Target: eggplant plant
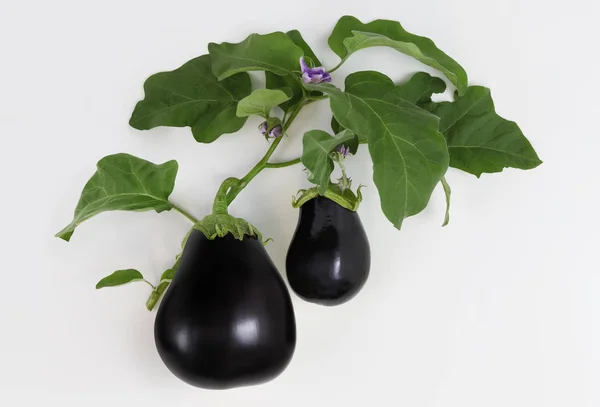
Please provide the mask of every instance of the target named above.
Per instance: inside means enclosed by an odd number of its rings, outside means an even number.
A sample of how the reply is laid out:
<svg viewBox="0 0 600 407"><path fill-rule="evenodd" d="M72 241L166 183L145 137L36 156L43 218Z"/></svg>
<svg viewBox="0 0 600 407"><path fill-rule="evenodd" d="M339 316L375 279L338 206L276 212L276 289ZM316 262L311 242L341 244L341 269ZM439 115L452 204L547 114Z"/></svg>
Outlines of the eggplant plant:
<svg viewBox="0 0 600 407"><path fill-rule="evenodd" d="M428 39L408 32L396 21L378 20L366 23L345 15L336 24L327 43L341 61L327 70L297 30L251 35L239 43L209 43L208 52L171 71L154 74L144 83L144 97L134 108L129 124L138 130L149 130L160 126L189 127L196 142L209 144L226 134L238 132L252 115L263 118L256 132L270 143L265 155L243 176L226 178L215 195L212 213L199 219L170 200L179 166L174 159L158 165L124 152L99 159L96 172L85 185L71 222L56 235L68 242L79 224L105 211L177 211L192 222L180 252L155 285L135 269L118 270L98 282L97 288L116 286L141 280L152 287L145 307L152 311L161 300L155 320L155 341L159 356L174 375L189 384L203 388L222 389L264 383L280 375L292 360L296 343L295 316L290 295L282 278L264 248L262 233L247 220L231 216L227 208L261 171L302 164L313 187L298 191L291 204L300 211L297 227L287 253L286 270L290 286L300 298L322 305L339 305L358 295L371 273L369 241L357 212L362 198L361 185L355 189L343 163L365 147L373 163L373 180L379 194L382 213L399 230L404 220L423 211L437 185L442 184L447 203L443 226L448 225L451 189L445 177L449 166L480 177L484 173L501 172L504 168L533 169L542 163L517 124L496 114L489 88L469 84L465 69ZM335 72L353 53L372 46L391 48L414 58L440 73L441 78L419 71L399 84L378 71L359 71L340 79ZM302 136L303 149L298 158L283 162L271 161L276 148L288 137L299 137L289 129L304 107L313 103L330 104L332 133L313 129ZM266 88L254 89L248 71L264 71ZM437 102L431 96L445 92L448 85L455 89L450 100ZM330 180L337 165L342 176L335 181Z"/></svg>

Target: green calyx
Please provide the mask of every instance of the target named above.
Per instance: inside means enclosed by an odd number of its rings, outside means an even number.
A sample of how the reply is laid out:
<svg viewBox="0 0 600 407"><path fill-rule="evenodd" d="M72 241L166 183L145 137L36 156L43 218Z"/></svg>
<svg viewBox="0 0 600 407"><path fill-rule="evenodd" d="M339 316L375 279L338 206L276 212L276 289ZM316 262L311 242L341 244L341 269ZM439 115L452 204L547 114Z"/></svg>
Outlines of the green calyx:
<svg viewBox="0 0 600 407"><path fill-rule="evenodd" d="M213 205L213 213L205 217L194 225L192 229L199 230L205 235L207 239L212 240L226 236L227 234L231 234L238 240L242 240L246 235L257 238L265 245L270 239L263 241L262 235L258 229L245 220L240 218L236 218L230 215L227 209L228 205L227 194L233 187L238 187L241 182L239 179L231 177L223 181L215 197ZM184 246L187 239L184 239Z"/></svg>
<svg viewBox="0 0 600 407"><path fill-rule="evenodd" d="M258 229L245 220L240 218L236 218L228 214L212 214L205 217L193 226L193 229L201 231L205 235L207 239L212 240L226 236L228 234L232 234L236 239L241 240L247 235L259 239L262 243L266 245L270 239L263 241L262 235Z"/></svg>
<svg viewBox="0 0 600 407"><path fill-rule="evenodd" d="M336 184L330 183L324 194L319 194L317 187L315 187L305 190L300 190L297 196L292 198L292 205L294 208L298 208L308 201L319 196L323 196L335 202L341 206L352 211L356 211L358 208L362 200L362 196L361 189L364 185L361 185L357 188L356 195L352 190L348 189L343 190Z"/></svg>

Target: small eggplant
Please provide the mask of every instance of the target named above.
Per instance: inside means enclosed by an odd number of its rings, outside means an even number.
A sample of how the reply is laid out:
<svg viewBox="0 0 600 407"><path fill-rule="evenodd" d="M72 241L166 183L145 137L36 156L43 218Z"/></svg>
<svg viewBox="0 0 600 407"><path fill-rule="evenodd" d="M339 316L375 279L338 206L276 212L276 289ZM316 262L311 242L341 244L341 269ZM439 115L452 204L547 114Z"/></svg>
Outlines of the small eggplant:
<svg viewBox="0 0 600 407"><path fill-rule="evenodd" d="M300 207L298 224L287 254L286 263L286 272L289 283L294 292L307 301L329 306L342 304L355 296L364 285L368 277L370 268L370 249L367 237L358 214L323 196L318 196L303 203Z"/></svg>
<svg viewBox="0 0 600 407"><path fill-rule="evenodd" d="M179 267L159 308L155 322L154 333L158 353L169 370L180 379L192 385L208 389L222 389L259 384L273 379L285 369L291 360L296 345L296 329L294 312L290 296L284 282L260 241L257 237L245 236L240 241L230 234L210 240L201 231L193 230L188 239L180 261Z"/></svg>

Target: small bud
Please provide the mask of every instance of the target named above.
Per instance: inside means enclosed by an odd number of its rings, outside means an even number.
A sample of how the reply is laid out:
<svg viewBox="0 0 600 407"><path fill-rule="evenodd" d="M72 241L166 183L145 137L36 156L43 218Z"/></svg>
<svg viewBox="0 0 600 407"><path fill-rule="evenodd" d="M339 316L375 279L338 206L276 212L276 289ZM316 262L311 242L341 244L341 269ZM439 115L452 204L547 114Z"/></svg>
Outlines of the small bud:
<svg viewBox="0 0 600 407"><path fill-rule="evenodd" d="M337 152L344 158L346 158L349 153L349 148L347 145L341 144L336 149Z"/></svg>
<svg viewBox="0 0 600 407"><path fill-rule="evenodd" d="M302 75L303 82L309 84L307 83L319 84L317 83L327 82L327 83L332 81L331 75L322 67L311 68L305 63L303 56L300 59L300 64Z"/></svg>
<svg viewBox="0 0 600 407"><path fill-rule="evenodd" d="M260 124L258 128L260 132L263 136L267 134L267 128L268 130L267 121L264 121L264 122Z"/></svg>
<svg viewBox="0 0 600 407"><path fill-rule="evenodd" d="M280 137L283 133L282 126L280 125L278 125L274 127L268 132L268 137L272 138L276 138Z"/></svg>

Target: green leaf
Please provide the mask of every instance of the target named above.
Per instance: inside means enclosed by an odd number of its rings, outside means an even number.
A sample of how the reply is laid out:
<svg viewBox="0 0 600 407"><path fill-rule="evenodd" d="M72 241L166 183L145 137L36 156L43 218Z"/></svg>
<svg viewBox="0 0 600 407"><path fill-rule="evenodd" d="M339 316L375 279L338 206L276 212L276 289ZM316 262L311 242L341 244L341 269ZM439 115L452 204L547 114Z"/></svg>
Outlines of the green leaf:
<svg viewBox="0 0 600 407"><path fill-rule="evenodd" d="M188 62L174 71L157 73L148 78L144 84L145 98L137 103L130 120L130 126L140 130L148 130L159 126L190 127L194 137L198 142L209 143L214 141L223 134L236 132L241 129L247 119L236 116L236 110L237 102L251 93L251 83L249 75L245 73L240 74L219 82L211 71L211 63L209 55L203 55Z"/></svg>
<svg viewBox="0 0 600 407"><path fill-rule="evenodd" d="M241 72L263 70L272 72L278 75L287 75L295 71L299 71L299 60L304 54L303 50L295 44L289 36L282 32L275 32L267 35L252 34L243 41L235 44L229 43L209 43L208 48L212 63L212 71L219 81Z"/></svg>
<svg viewBox="0 0 600 407"><path fill-rule="evenodd" d="M433 41L426 37L418 36L408 32L397 21L383 20L376 20L366 24L351 16L344 16L337 23L328 41L330 48L344 61L353 53L361 49L376 46L387 46L412 57L442 72L456 87L460 94L464 94L468 85L467 74L460 65L437 47Z"/></svg>
<svg viewBox="0 0 600 407"><path fill-rule="evenodd" d="M97 170L86 184L74 212L73 221L56 235L68 242L76 227L84 221L102 212L118 210L137 211L155 210L159 212L172 209L173 205L168 199L173 189L178 167L177 161L173 160L157 165L137 157L127 154L121 153L104 157L97 164Z"/></svg>
<svg viewBox="0 0 600 407"><path fill-rule="evenodd" d="M431 98L432 94L436 94L443 93L446 88L446 84L442 79L434 77L424 72L418 72L411 77L407 82L399 86L399 96L408 101L415 104L420 105L431 102Z"/></svg>
<svg viewBox="0 0 600 407"><path fill-rule="evenodd" d="M303 38L298 30L291 30L286 33L289 38L299 47L303 50L305 56L309 57L314 63L317 66L321 66L322 64L310 47Z"/></svg>
<svg viewBox="0 0 600 407"><path fill-rule="evenodd" d="M331 153L335 150L336 147L355 138L354 134L351 131L345 130L333 136L324 131L318 130L313 130L305 133L303 137L303 151L301 159L303 164L310 173L308 180L317 185L320 194L324 194L330 183L330 177L334 167L334 163L331 157Z"/></svg>
<svg viewBox="0 0 600 407"><path fill-rule="evenodd" d="M117 286L125 284L136 281L144 281L143 275L138 271L134 269L127 269L125 270L119 270L104 278L99 281L96 286L96 290L101 288Z"/></svg>
<svg viewBox="0 0 600 407"><path fill-rule="evenodd" d="M349 150L350 155L356 155L359 145L359 138L353 132L352 134L352 138L346 141L344 144L348 146Z"/></svg>
<svg viewBox="0 0 600 407"><path fill-rule="evenodd" d="M479 177L482 173L492 173L499 172L508 167L523 169L533 169L542 163L535 151L516 123L507 120L501 117L496 113L489 88L474 86L468 88L467 93L453 102L433 103L425 105L427 109L440 118L440 130L444 135L447 141L450 157L450 166L454 167L475 175Z"/></svg>
<svg viewBox="0 0 600 407"><path fill-rule="evenodd" d="M332 116L331 123L331 127L333 131L335 134L339 133L344 130L344 129L335 118L336 117Z"/></svg>
<svg viewBox="0 0 600 407"><path fill-rule="evenodd" d="M415 74L406 82L397 86L398 90L397 95L409 102L419 105L430 102L432 94L444 92L446 86L443 80L431 76L423 71ZM380 72L374 71L361 71L348 75L345 81L345 92L360 94L366 92L366 89L379 89L375 92L384 92L396 86L390 78ZM339 132L343 129L333 116L331 126L335 133ZM361 141L366 143L366 140Z"/></svg>
<svg viewBox="0 0 600 407"><path fill-rule="evenodd" d="M299 81L299 76L292 74L284 76L280 76L269 72L265 72L266 78L266 89L282 89L286 88L290 90L292 96L289 100L279 105L284 112L291 112L293 109L303 97L302 89L303 89Z"/></svg>
<svg viewBox="0 0 600 407"><path fill-rule="evenodd" d="M288 87L276 90L266 89L256 89L251 94L240 101L237 106L237 116L242 117L247 117L253 115L259 115L265 118L268 118L270 110L274 107L279 105L289 100L292 96L292 91Z"/></svg>
<svg viewBox="0 0 600 407"><path fill-rule="evenodd" d="M172 280L177 270L178 265L179 261L177 261L175 265L171 268L164 271L160 278L161 281L168 280Z"/></svg>
<svg viewBox="0 0 600 407"><path fill-rule="evenodd" d="M351 92L357 89L366 89L370 88L385 89L392 89L395 85L391 79L382 73L375 71L360 71L348 75L345 80L345 92ZM358 90L359 94L362 91Z"/></svg>
<svg viewBox="0 0 600 407"><path fill-rule="evenodd" d="M289 88L292 92L292 98L288 101L280 105L284 112L288 112L292 110L302 98L303 94L303 88L301 84L300 74L295 72L283 76L277 75L269 71L265 71L266 81L266 88L271 89ZM305 56L307 56L312 59L315 64L321 65L321 63L310 47L304 40L298 30L293 30L286 33L287 36L292 40L294 44L301 48ZM297 65L295 70L299 70L299 61L296 61Z"/></svg>
<svg viewBox="0 0 600 407"><path fill-rule="evenodd" d="M360 137L367 139L374 170L374 181L380 194L382 210L395 227L400 228L404 219L417 213L425 208L434 189L448 168L448 152L444 138L438 131L438 118L399 97L399 88L383 86L348 86L351 92L343 92L331 84L305 85L309 89L322 91L330 96L330 103L333 114L342 126L354 132Z"/></svg>
<svg viewBox="0 0 600 407"><path fill-rule="evenodd" d="M352 93L354 91L359 94L366 92L384 93L393 89L395 85L391 79L382 73L375 71L360 71L348 75L345 80L345 92ZM331 126L335 133L342 131L343 128L334 116L332 120ZM357 137L360 143L367 143L366 135L359 134Z"/></svg>

